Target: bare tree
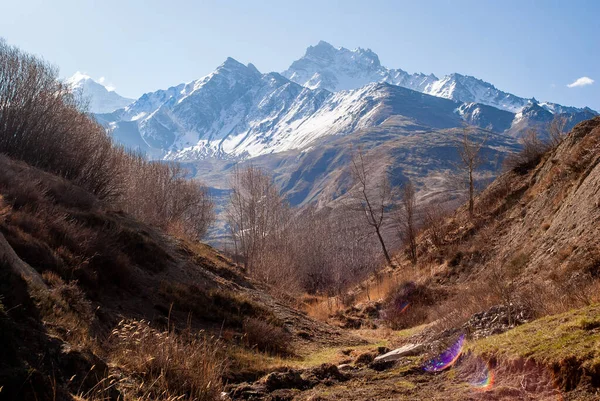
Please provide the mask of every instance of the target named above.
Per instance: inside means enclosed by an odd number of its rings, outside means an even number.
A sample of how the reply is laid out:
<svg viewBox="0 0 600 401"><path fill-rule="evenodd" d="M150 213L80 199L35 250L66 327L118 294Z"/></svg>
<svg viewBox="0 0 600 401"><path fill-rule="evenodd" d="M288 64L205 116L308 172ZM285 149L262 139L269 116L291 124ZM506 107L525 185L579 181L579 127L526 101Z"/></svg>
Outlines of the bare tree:
<svg viewBox="0 0 600 401"><path fill-rule="evenodd" d="M464 172L466 181L468 186L468 206L469 216L472 218L474 214L475 181L474 174L481 162L480 154L481 150L485 143L487 138L485 137L478 141L474 139L474 128L471 126L465 125L463 129L463 134L457 145L458 153L459 153L460 169Z"/></svg>
<svg viewBox="0 0 600 401"><path fill-rule="evenodd" d="M552 121L548 125L547 130L549 135L550 147L555 148L561 143L565 136L566 132L567 118L563 115L556 114Z"/></svg>
<svg viewBox="0 0 600 401"><path fill-rule="evenodd" d="M373 237L371 227L364 224L362 216L357 215L354 211L343 208L332 209L328 208L318 209L314 206L310 206L295 216L291 225L292 253L291 259L303 287L308 293L325 293L331 296L343 296L345 290L366 278L381 266L381 250L378 240Z"/></svg>
<svg viewBox="0 0 600 401"><path fill-rule="evenodd" d="M232 174L230 200L227 212L227 217L235 249L242 257L245 269L252 274L260 274L261 272L255 270L260 267L278 242L282 235L289 219L289 206L278 190L273 182L272 177L257 167L249 166L242 170L238 167L235 167Z"/></svg>
<svg viewBox="0 0 600 401"><path fill-rule="evenodd" d="M398 222L399 234L404 243L407 248L407 253L413 265L417 263L417 223L416 219L417 209L416 195L414 187L411 181L409 180L402 186L400 200L401 206L398 210L397 214Z"/></svg>
<svg viewBox="0 0 600 401"><path fill-rule="evenodd" d="M371 176L371 172L365 159L365 155L361 148L352 154L351 167L351 172L353 180L357 193L350 201L350 207L364 215L367 223L374 231L380 243L386 262L391 265L392 261L383 237L383 231L384 225L389 221L389 215L392 210L394 197L388 178L385 174L381 177Z"/></svg>

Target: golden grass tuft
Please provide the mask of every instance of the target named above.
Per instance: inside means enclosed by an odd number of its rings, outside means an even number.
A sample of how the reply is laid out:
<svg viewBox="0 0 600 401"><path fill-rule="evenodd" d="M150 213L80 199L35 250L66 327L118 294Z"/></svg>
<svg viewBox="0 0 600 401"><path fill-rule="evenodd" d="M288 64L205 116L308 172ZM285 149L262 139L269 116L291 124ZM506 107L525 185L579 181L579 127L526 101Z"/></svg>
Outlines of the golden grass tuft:
<svg viewBox="0 0 600 401"><path fill-rule="evenodd" d="M128 389L121 385L127 399L139 398L156 400L171 399L180 399L200 401L218 400L223 389L222 376L226 369L226 361L216 340L201 333L192 333L189 329L178 333L173 330L162 332L153 328L145 321L130 320L132 321L121 321L111 334L110 358L112 362L129 374L140 379L141 384Z"/></svg>

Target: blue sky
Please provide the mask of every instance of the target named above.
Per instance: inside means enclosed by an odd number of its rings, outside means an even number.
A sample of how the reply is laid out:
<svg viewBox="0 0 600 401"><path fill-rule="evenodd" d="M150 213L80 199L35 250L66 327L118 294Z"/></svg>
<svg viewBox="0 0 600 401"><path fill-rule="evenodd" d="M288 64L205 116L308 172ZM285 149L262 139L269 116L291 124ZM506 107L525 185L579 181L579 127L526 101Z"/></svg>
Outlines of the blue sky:
<svg viewBox="0 0 600 401"><path fill-rule="evenodd" d="M23 1L3 1L0 5L0 34L10 43L42 56L60 67L61 75L68 76L79 70L113 85L120 94L131 97L198 78L209 73L229 56L245 63L252 62L263 72L284 70L310 46L322 39L336 46L370 48L378 54L383 65L412 72L435 73L438 77L453 72L474 75L516 95L600 110L600 1L592 0L557 1L549 0L494 1L490 0L421 1L345 0L272 1L84 0L27 0ZM595 81L583 80L577 86L567 87L583 76Z"/></svg>

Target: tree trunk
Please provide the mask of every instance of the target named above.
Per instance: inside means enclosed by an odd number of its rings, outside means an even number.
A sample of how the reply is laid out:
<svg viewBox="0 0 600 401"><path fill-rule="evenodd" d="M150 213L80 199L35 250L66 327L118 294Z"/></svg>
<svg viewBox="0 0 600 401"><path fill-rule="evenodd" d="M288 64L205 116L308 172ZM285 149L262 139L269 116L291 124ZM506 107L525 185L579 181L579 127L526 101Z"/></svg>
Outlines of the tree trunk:
<svg viewBox="0 0 600 401"><path fill-rule="evenodd" d="M474 189L473 176L473 172L471 168L469 171L469 216L472 218L474 214Z"/></svg>
<svg viewBox="0 0 600 401"><path fill-rule="evenodd" d="M391 267L392 263L392 262L389 254L386 247L382 236L380 232L379 228L376 228L376 232L379 240L381 244L384 255L387 262Z"/></svg>

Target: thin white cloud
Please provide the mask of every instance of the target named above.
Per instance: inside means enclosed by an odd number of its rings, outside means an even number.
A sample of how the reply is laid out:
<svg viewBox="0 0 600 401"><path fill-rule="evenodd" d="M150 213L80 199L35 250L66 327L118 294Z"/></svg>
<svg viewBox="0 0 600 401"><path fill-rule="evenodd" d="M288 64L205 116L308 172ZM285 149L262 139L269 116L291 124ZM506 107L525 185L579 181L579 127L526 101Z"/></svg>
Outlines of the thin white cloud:
<svg viewBox="0 0 600 401"><path fill-rule="evenodd" d="M98 78L97 82L101 84L109 91L115 91L116 87L107 81L105 77L103 76L102 76Z"/></svg>
<svg viewBox="0 0 600 401"><path fill-rule="evenodd" d="M584 76L579 78L570 84L566 86L570 88L576 87L580 87L590 85L594 83L594 80L588 77Z"/></svg>

